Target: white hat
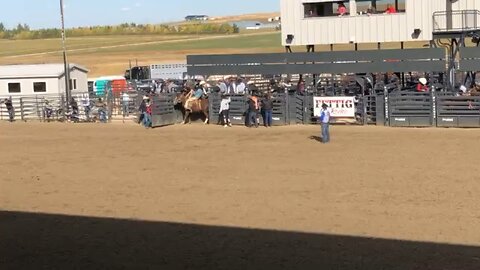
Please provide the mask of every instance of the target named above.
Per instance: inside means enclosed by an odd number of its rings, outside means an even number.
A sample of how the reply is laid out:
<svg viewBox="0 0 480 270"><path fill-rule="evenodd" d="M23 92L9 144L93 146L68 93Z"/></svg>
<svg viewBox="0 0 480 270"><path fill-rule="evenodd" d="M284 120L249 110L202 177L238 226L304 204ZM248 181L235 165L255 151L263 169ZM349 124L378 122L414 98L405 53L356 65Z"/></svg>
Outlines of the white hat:
<svg viewBox="0 0 480 270"><path fill-rule="evenodd" d="M202 81L198 84L201 86L206 84L206 82L204 81Z"/></svg>
<svg viewBox="0 0 480 270"><path fill-rule="evenodd" d="M460 92L461 90L464 94L467 90L467 88L463 85L461 85L459 89L460 89Z"/></svg>
<svg viewBox="0 0 480 270"><path fill-rule="evenodd" d="M248 80L247 85L251 85L255 83L253 81L249 81Z"/></svg>
<svg viewBox="0 0 480 270"><path fill-rule="evenodd" d="M419 82L424 85L428 84L427 83L427 79L422 77L422 78L419 79Z"/></svg>
<svg viewBox="0 0 480 270"><path fill-rule="evenodd" d="M148 96L144 96L143 99L144 100L148 100L150 98Z"/></svg>

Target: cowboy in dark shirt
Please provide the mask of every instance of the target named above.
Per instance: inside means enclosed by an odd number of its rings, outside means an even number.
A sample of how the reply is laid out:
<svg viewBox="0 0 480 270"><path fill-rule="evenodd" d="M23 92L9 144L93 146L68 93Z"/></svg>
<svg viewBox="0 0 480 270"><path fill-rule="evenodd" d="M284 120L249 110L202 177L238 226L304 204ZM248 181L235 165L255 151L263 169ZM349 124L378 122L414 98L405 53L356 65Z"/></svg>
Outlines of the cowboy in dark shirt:
<svg viewBox="0 0 480 270"><path fill-rule="evenodd" d="M270 94L268 93L262 101L262 107L264 119L264 126L266 127L270 127L272 126L273 110L273 101Z"/></svg>

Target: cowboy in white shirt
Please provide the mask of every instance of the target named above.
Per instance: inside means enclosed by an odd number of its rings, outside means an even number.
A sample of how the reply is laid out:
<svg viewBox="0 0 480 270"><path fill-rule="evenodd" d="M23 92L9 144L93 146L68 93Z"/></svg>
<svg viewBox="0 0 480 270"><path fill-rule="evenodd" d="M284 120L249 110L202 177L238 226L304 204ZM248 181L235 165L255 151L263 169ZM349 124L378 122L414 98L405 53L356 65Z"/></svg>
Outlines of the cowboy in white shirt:
<svg viewBox="0 0 480 270"><path fill-rule="evenodd" d="M320 112L321 112L320 118L322 133L322 142L325 143L329 143L330 141L330 135L329 128L332 111L326 104L322 104L322 108Z"/></svg>
<svg viewBox="0 0 480 270"><path fill-rule="evenodd" d="M224 127L231 127L231 124L229 114L229 109L231 101L231 98L225 95L222 95L222 101L221 99L219 114L220 112L220 118Z"/></svg>
<svg viewBox="0 0 480 270"><path fill-rule="evenodd" d="M246 86L243 80L239 80L239 82L237 86L236 87L236 94L245 94Z"/></svg>

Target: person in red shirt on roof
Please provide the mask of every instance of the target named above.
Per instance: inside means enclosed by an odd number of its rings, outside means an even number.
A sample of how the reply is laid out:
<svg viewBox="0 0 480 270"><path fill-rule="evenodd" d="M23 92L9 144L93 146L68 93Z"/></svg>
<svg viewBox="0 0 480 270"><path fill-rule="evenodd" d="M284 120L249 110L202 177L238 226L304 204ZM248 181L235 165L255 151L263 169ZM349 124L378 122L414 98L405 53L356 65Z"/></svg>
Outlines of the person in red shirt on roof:
<svg viewBox="0 0 480 270"><path fill-rule="evenodd" d="M388 3L387 8L385 12L385 14L393 14L397 13L397 12L394 6L390 4L389 5Z"/></svg>

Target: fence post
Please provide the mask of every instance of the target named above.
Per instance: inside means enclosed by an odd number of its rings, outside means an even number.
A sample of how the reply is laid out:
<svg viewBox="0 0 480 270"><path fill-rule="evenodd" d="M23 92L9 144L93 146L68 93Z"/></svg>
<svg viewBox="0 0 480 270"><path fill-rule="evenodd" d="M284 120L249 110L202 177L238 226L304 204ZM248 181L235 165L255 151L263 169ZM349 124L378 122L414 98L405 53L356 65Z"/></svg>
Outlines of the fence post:
<svg viewBox="0 0 480 270"><path fill-rule="evenodd" d="M308 105L306 101L308 96L308 94L309 93L305 92L303 98L303 124L310 124L307 121L307 113L309 108L307 107Z"/></svg>
<svg viewBox="0 0 480 270"><path fill-rule="evenodd" d="M287 91L285 94L284 102L285 102L284 106L285 118L285 125L290 125L290 93Z"/></svg>
<svg viewBox="0 0 480 270"><path fill-rule="evenodd" d="M362 107L363 113L362 111L363 115L363 125L367 125L368 118L367 113L367 104L368 100L367 96L363 95L362 97L362 101L363 109Z"/></svg>
<svg viewBox="0 0 480 270"><path fill-rule="evenodd" d="M437 116L436 99L436 91L435 86L432 86L431 90L431 94L432 110L432 125L436 127L437 125Z"/></svg>
<svg viewBox="0 0 480 270"><path fill-rule="evenodd" d="M214 112L213 111L213 104L214 100L216 97L217 96L213 93L212 92L209 96L208 100L209 102L208 107L209 105L209 124L212 124Z"/></svg>
<svg viewBox="0 0 480 270"><path fill-rule="evenodd" d="M66 121L66 106L64 105L68 104L64 98L64 96L65 95L61 94L61 103L62 121Z"/></svg>
<svg viewBox="0 0 480 270"><path fill-rule="evenodd" d="M24 118L24 107L23 98L20 98L20 106L21 120L24 121L25 121Z"/></svg>
<svg viewBox="0 0 480 270"><path fill-rule="evenodd" d="M385 102L384 106L385 112L385 125L390 126L389 121L389 96L388 89L385 85L384 88L384 94Z"/></svg>

